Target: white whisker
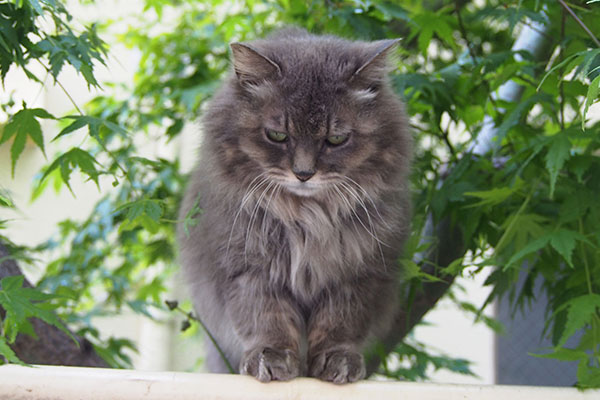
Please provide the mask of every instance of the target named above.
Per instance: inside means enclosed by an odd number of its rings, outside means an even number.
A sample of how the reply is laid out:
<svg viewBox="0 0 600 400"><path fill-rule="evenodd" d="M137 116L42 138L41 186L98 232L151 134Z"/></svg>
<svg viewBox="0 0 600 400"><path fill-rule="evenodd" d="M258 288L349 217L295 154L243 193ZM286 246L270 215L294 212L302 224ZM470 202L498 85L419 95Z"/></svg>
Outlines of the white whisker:
<svg viewBox="0 0 600 400"><path fill-rule="evenodd" d="M356 201L362 208L365 212L369 225L369 229L360 218L356 210L353 207L352 211L360 223L375 241L378 247L379 251L384 267L386 267L385 259L383 254L382 245L388 247L390 246L379 239L376 232L369 212L364 202L353 189L353 188L343 182L339 182L340 184L340 188L345 189Z"/></svg>
<svg viewBox="0 0 600 400"><path fill-rule="evenodd" d="M225 259L228 259L229 252L233 234L236 223L244 208L252 196L256 191L261 186L269 179L267 178L262 178L267 172L263 172L256 177L248 184L248 188L245 193L241 200L240 205L237 211L232 224L226 249ZM255 183L258 179L258 181L255 185Z"/></svg>
<svg viewBox="0 0 600 400"><path fill-rule="evenodd" d="M350 202L347 198L337 186L337 183L333 183L332 187L337 193L342 201L345 203L348 208L348 210L356 215L353 210L354 208ZM351 217L351 221L357 234L359 233L358 228L354 219L352 218ZM360 222L360 218L356 217L358 218Z"/></svg>
<svg viewBox="0 0 600 400"><path fill-rule="evenodd" d="M244 260L247 265L247 256L248 242L249 236L253 226L261 204L266 194L269 190L275 183L271 180L267 178L269 182L266 188L262 192L258 198L254 207L250 215L250 217L246 231L244 247Z"/></svg>
<svg viewBox="0 0 600 400"><path fill-rule="evenodd" d="M263 218L261 224L261 230L263 237L267 237L268 232L265 232L265 221L268 213L269 207L274 196L276 196L276 193L281 189L281 185L279 183L275 183L275 188L272 190L264 210Z"/></svg>
<svg viewBox="0 0 600 400"><path fill-rule="evenodd" d="M370 227L367 227L357 213L356 209L352 206L351 210L361 224L370 235L377 243L382 244L389 247L386 243L382 242L377 236L374 230L374 227L371 219L370 214L364 203L357 195L352 189L352 188L339 182L341 184L339 188L344 189L352 196L365 212Z"/></svg>
<svg viewBox="0 0 600 400"><path fill-rule="evenodd" d="M357 189L359 189L366 199L370 202L374 209L381 222L385 225L387 229L393 229L380 213L378 208L375 203L373 199L367 191L357 182L353 179L347 176L340 176L344 179L348 181L354 185Z"/></svg>

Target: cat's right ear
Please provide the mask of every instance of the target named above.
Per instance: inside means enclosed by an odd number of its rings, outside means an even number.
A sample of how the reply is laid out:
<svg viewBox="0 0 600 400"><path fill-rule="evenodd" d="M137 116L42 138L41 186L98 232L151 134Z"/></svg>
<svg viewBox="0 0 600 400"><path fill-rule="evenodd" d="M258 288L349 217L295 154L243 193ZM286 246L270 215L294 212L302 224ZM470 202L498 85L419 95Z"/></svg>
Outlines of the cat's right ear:
<svg viewBox="0 0 600 400"><path fill-rule="evenodd" d="M243 84L256 84L262 81L269 79L277 78L281 76L281 69L278 64L248 44L242 43L231 43L230 45L232 52L234 69L238 79Z"/></svg>
<svg viewBox="0 0 600 400"><path fill-rule="evenodd" d="M356 70L351 78L351 81L358 81L362 80L374 82L383 80L389 71L388 64L388 56L401 39L388 39L371 42L367 44L365 53L367 57L361 66Z"/></svg>

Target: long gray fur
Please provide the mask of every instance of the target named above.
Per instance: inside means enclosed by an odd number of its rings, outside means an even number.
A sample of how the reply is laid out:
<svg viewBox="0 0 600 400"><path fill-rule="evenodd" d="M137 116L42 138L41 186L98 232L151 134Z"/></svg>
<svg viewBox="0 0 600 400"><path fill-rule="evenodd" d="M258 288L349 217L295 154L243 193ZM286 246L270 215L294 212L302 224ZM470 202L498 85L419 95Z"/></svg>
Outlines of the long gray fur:
<svg viewBox="0 0 600 400"><path fill-rule="evenodd" d="M365 377L363 352L372 344L387 335L399 305L399 272L398 258L409 231L410 197L407 180L411 155L411 142L402 106L388 84L386 59L395 41L353 42L330 36L316 36L291 28L259 41L232 44L233 70L212 100L203 120L204 134L199 163L193 173L180 211L183 219L197 201L202 210L198 223L187 232L179 228L180 258L196 310L237 370L265 381L290 379L301 374L343 384ZM217 352L208 345L207 366L213 372L226 372ZM268 130L286 133L287 141L276 144L264 133ZM340 146L329 145L325 138L344 134L348 140ZM304 183L297 177L300 169L315 174Z"/></svg>

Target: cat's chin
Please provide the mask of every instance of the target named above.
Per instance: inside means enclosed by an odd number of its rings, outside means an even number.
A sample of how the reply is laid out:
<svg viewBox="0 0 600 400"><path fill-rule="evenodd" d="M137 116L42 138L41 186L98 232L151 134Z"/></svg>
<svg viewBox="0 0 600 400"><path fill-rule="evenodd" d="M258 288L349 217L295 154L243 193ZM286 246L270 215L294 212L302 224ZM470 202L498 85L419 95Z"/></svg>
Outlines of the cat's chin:
<svg viewBox="0 0 600 400"><path fill-rule="evenodd" d="M304 197L313 197L319 194L323 190L323 186L320 184L316 184L308 182L295 182L293 183L288 183L284 186L287 191L297 196Z"/></svg>

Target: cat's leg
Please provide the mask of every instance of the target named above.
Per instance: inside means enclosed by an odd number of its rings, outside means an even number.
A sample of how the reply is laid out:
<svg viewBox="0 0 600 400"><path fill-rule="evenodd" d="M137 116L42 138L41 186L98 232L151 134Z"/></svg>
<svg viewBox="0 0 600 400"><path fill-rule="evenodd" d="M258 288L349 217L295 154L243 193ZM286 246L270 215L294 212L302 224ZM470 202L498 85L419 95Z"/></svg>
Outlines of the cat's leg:
<svg viewBox="0 0 600 400"><path fill-rule="evenodd" d="M229 294L227 304L228 312L234 324L238 336L242 344L243 350L239 369L240 373L253 376L263 382L268 382L272 380L288 380L300 375L300 345L303 320L299 311L292 300L283 293L275 293L267 287L262 278L249 276L237 277L237 284Z"/></svg>
<svg viewBox="0 0 600 400"><path fill-rule="evenodd" d="M364 378L366 374L365 364L363 353L366 347L384 324L388 324L386 315L390 315L390 311L395 305L392 285L382 284L366 279L361 282L357 281L350 285L331 289L326 291L322 301L312 313L308 322L308 375L314 377L339 384L356 381Z"/></svg>

